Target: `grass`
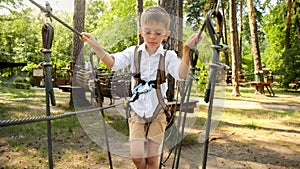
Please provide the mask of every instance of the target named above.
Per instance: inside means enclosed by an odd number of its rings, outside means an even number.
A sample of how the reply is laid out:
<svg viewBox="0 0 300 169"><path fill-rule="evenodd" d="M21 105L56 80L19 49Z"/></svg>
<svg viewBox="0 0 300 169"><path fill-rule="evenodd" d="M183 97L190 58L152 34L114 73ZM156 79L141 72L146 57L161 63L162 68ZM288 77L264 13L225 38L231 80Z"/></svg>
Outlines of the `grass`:
<svg viewBox="0 0 300 169"><path fill-rule="evenodd" d="M255 90L255 88L250 86L249 84L244 85L239 87L240 92L241 96L239 97L232 96L232 86L228 85L224 87L222 86L217 88L220 89L215 93L215 97L227 98L225 99L228 100L235 100L252 101L264 103L276 103L276 105L279 101L281 104L300 104L300 98L299 100L300 94L300 90L296 91L297 90L291 89L282 88L276 83L271 84L271 86L275 93L275 97L269 96L268 92L265 88L265 95L260 95L254 94ZM201 90L197 89L194 84L191 93L191 97L198 98L203 98L205 94L205 90Z"/></svg>
<svg viewBox="0 0 300 169"><path fill-rule="evenodd" d="M129 132L127 123L123 116L119 115L115 115L113 116L106 116L106 120L111 127L117 131L123 133L123 135L128 136L129 136Z"/></svg>
<svg viewBox="0 0 300 169"><path fill-rule="evenodd" d="M273 97L269 96L269 94L267 90L265 88L265 95L260 95L254 94L255 90L255 88L253 87L249 87L249 85L248 85L245 87L240 86L240 91L241 97L238 97L232 96L231 91L232 93L232 86L226 86L225 93L226 91L226 99L231 100L239 100L252 101L268 103L274 103L281 102L281 104L300 104L300 99L295 99L296 96L300 97L300 91L290 90L283 88L282 89L279 85L273 84L271 84L272 88L275 93L275 96ZM280 95L284 95L280 97L277 96ZM294 96L295 97L290 97L290 96Z"/></svg>
<svg viewBox="0 0 300 169"><path fill-rule="evenodd" d="M85 166L85 163L91 163L97 161L98 164L107 163L107 157L105 151L99 150L100 149L96 144L91 141L81 127L77 117L75 116L52 121L52 135L54 147L54 159L57 163L57 168L63 168L67 166L80 167ZM46 123L44 122L33 123L6 127L0 128L0 141L6 148L3 153L9 152L11 154L18 153L17 160L22 161L19 165L8 161L0 156L0 162L6 162L2 165L6 168L18 168L25 165L29 168L33 168L37 166L40 168L47 168L47 152ZM284 131L293 131L300 126L300 110L267 110L237 109L225 108L218 126L218 130L242 129L257 130ZM38 116L45 116L44 91L35 90L15 89L4 87L0 87L0 119L7 119ZM241 87L241 92L243 96L238 98L228 98L234 100L257 101L262 98L262 102L268 102L282 104L290 103L288 98L283 99L274 97L258 96L253 95L254 88ZM127 124L123 116L117 115L106 116L105 121L114 129L128 136L128 129ZM74 111L74 109L69 107L68 103L69 93L56 93L57 101L57 106L51 109L53 114L58 114L66 112ZM206 121L207 111L207 106L201 106L193 128L201 131ZM198 143L198 137L199 133L193 133L186 136L183 142L183 146L192 146ZM284 95L291 95L295 96L295 93L286 92L275 87L274 91ZM300 104L300 100L290 99L292 104ZM226 87L226 94L230 95L231 91L230 87ZM71 161L80 161L75 165ZM13 155L7 155L12 159Z"/></svg>

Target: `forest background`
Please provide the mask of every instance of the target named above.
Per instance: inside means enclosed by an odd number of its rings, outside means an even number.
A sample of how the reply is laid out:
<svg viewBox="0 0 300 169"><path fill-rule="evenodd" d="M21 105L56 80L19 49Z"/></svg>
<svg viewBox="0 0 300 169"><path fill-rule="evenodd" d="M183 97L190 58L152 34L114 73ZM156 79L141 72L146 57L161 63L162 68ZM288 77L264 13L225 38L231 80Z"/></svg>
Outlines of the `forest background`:
<svg viewBox="0 0 300 169"><path fill-rule="evenodd" d="M290 38L289 46L287 49L286 34L286 25L288 5L288 1L282 0L273 1L267 0L263 2L254 0L254 8L256 16L259 44L261 55L262 67L266 67L271 68L272 73L281 85L287 87L289 83L298 81L300 77L300 18L300 4L299 0L294 0L291 11ZM30 4L29 2L16 0L0 0L1 15L0 16L1 25L0 30L0 62L24 62L28 64L22 69L30 74L35 67L44 60L42 56L36 54L42 47L41 37L42 15L39 9ZM85 32L91 32L100 36L99 40L105 48L112 52L116 52L138 43L137 28L136 0L107 0L103 1L95 0L87 0L86 4L85 27ZM248 16L248 11L246 3L242 1L236 1L243 3L241 8L235 10L242 15L236 19L238 19L239 36L242 43L241 51L242 65L241 69L245 71L247 80L254 80L254 63L251 51L251 39ZM53 21L55 32L52 50L52 62L59 68L67 68L72 60L72 39L73 33L57 22ZM210 7L211 1L207 0L199 1L193 1L189 0L184 2L184 33L183 41L193 32L197 32L204 19L205 13ZM71 9L73 3L69 2L68 10L61 10L65 7L53 7L53 13L72 26L73 22L73 12ZM225 19L229 21L229 3L225 1L221 3L225 10ZM150 0L144 0L144 9L158 2ZM10 77L9 70L2 70L0 74L2 78ZM227 38L230 39L229 29L227 29Z"/></svg>

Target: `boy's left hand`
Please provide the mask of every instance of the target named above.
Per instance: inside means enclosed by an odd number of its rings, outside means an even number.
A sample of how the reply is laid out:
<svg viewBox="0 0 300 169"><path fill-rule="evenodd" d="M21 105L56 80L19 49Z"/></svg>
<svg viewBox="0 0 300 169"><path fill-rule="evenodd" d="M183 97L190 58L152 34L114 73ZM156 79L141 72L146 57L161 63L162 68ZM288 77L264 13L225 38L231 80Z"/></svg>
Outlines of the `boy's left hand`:
<svg viewBox="0 0 300 169"><path fill-rule="evenodd" d="M184 48L186 49L187 48L191 49L195 47L197 43L198 44L202 39L202 36L199 37L198 34L195 34L191 36L184 44Z"/></svg>

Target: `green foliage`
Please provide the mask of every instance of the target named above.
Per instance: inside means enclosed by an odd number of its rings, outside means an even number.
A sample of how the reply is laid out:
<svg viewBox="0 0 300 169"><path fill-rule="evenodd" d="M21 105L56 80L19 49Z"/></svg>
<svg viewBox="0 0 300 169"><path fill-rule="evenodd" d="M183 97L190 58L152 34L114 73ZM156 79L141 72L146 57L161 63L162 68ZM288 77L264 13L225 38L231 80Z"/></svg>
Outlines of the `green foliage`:
<svg viewBox="0 0 300 169"><path fill-rule="evenodd" d="M92 0L88 0L86 6L86 13L85 18L86 16L86 21L85 28L86 32L91 32L97 29L103 25L99 25L99 20L103 19L102 18L103 12L104 14L106 7L107 9L107 5L104 1Z"/></svg>
<svg viewBox="0 0 300 169"><path fill-rule="evenodd" d="M285 42L286 16L287 4L284 2L278 4L270 10L270 14L265 15L263 19L264 21L262 26L266 34L266 48L262 55L262 59L266 64L266 66L271 68L274 74L278 74L283 75L284 78L280 81L286 88L289 83L294 81L300 78L299 67L299 61L300 57L299 52L299 40L297 37L297 28L295 23L299 14L298 12L293 16L291 22L290 41L292 48L288 49L285 49ZM300 6L295 3L294 8L295 11L300 10ZM285 63L287 60L287 66Z"/></svg>
<svg viewBox="0 0 300 169"><path fill-rule="evenodd" d="M71 59L72 57L71 52L72 54L72 40L73 32L72 32L60 23L53 21L54 31L55 31L54 36L52 50L52 54L51 59L53 63L58 69L61 68L67 68L70 64ZM70 25L72 25L72 13L61 12L56 14L58 16L65 22Z"/></svg>
<svg viewBox="0 0 300 169"><path fill-rule="evenodd" d="M254 72L254 64L253 57L251 51L251 44L249 43L245 43L243 44L242 59L242 69L246 71L247 72L251 73ZM245 80L254 80L251 78L247 79ZM248 77L247 75L246 78Z"/></svg>
<svg viewBox="0 0 300 169"><path fill-rule="evenodd" d="M1 50L0 60L6 62L15 62L42 61L36 57L36 51L40 48L38 44L41 44L40 41L36 35L38 32L37 26L40 25L36 21L36 17L32 17L31 14L32 11L30 9L26 9L20 12L14 11L7 15L0 16L6 21L1 24L0 33L0 39L1 37L0 46L0 52Z"/></svg>
<svg viewBox="0 0 300 169"><path fill-rule="evenodd" d="M298 66L299 68L299 41L297 37L296 24L299 19L299 3L295 1L294 3L291 28L291 40L292 48L288 50L285 49L285 38L286 4L282 1L272 7L267 0L262 5L260 1L255 1L255 7L258 24L259 38L263 67L271 67L273 74L281 74L286 80L285 84L291 81L297 80L299 77ZM43 61L43 56L38 55L36 52L42 48L41 35L41 29L42 25L41 18L41 14L22 6L22 1L16 0L0 0L0 7L8 10L8 13L0 15L1 24L0 31L0 61L15 62L27 62L28 64L23 70L29 72ZM87 0L85 31L93 33L98 39L99 43L112 52L116 52L121 51L130 46L137 44L137 33L136 0L113 0L107 1ZM58 68L65 68L69 65L71 58L72 32L59 23L53 20L53 25L55 29L51 60L53 64ZM198 31L201 24L207 12L211 6L211 1L195 1L187 0L184 5L185 16L187 17L187 27L184 34L184 39L190 36L192 31L186 31L191 28ZM242 68L248 72L253 72L253 63L249 30L248 15L244 14L243 23L244 30L241 35L243 39L242 64ZM197 66L203 69L196 75L203 79L199 81L199 87L206 81L207 67L209 61L204 58L211 58L211 54L205 54L205 52L210 52L210 46L199 48L200 55L208 55L198 60L200 61ZM54 14L71 26L72 24L72 13L60 12ZM144 9L155 4L154 0L144 0ZM286 58L289 62L288 66L284 66ZM3 72L1 76L8 76L8 73ZM270 14L265 14L267 7ZM227 9L225 2L221 5ZM107 68L104 66L100 63L100 68ZM244 13L248 10L244 9ZM206 42L202 44L210 44Z"/></svg>
<svg viewBox="0 0 300 169"><path fill-rule="evenodd" d="M200 1L196 1L188 0L184 5L184 11L185 9L188 24L189 24L196 30L198 30L199 29L201 24L205 19L206 14L209 10L211 7L211 1L209 0Z"/></svg>
<svg viewBox="0 0 300 169"><path fill-rule="evenodd" d="M285 68L285 77L282 81L283 86L287 87L290 85L288 84L297 80L300 80L300 49L287 49L289 50L285 50L285 51L282 56L282 57L287 59L288 60L288 64Z"/></svg>
<svg viewBox="0 0 300 169"><path fill-rule="evenodd" d="M1 88L6 87L10 87L18 89L30 89L30 79L27 77L22 77L18 76L18 77L11 78L10 80L4 79L3 82L0 78L0 84ZM1 94L1 90L0 92Z"/></svg>
<svg viewBox="0 0 300 169"><path fill-rule="evenodd" d="M205 87L206 87L205 85L208 81L209 64L211 63L212 55L213 54L212 51L211 47L210 47L212 43L211 42L208 35L204 35L204 37L201 42L202 43L198 44L197 49L199 53L199 54L196 67L199 68L200 68L200 70L195 72L195 78L196 76L199 80L195 82L195 83L197 87L200 91L204 91Z"/></svg>
<svg viewBox="0 0 300 169"><path fill-rule="evenodd" d="M102 45L107 49L113 52L117 52L123 50L128 47L137 44L137 24L135 6L135 0L127 0L129 1L123 0L121 1L111 0L108 8L102 16L101 14L101 19L94 23L101 26L93 32L94 35L96 35Z"/></svg>
<svg viewBox="0 0 300 169"><path fill-rule="evenodd" d="M110 0L110 2L105 5L107 7L105 11L99 15L99 19L90 23L97 25L97 29L93 30L93 34L98 38L100 43L107 49L112 52L118 52L123 50L128 47L133 45L137 45L137 28L136 5L136 0ZM145 6L143 7L146 8L154 4L154 2L149 0L144 2Z"/></svg>
<svg viewBox="0 0 300 169"><path fill-rule="evenodd" d="M38 51L42 48L42 39L41 35L42 23L42 16L33 12L33 10L29 8L25 8L20 11L12 11L5 15L1 15L1 19L5 21L1 23L0 32L0 61L7 62L26 62L29 64L23 68L23 72L24 71L31 73L32 68L36 68L39 63L43 62L44 58L42 55L38 55ZM52 49L52 57L51 55L52 64L57 66L57 68L65 68L68 66L71 59L72 32L59 23L53 20L54 31L55 31ZM57 16L71 25L72 23L72 15L69 13L58 13ZM7 75L9 73L3 72L2 77Z"/></svg>

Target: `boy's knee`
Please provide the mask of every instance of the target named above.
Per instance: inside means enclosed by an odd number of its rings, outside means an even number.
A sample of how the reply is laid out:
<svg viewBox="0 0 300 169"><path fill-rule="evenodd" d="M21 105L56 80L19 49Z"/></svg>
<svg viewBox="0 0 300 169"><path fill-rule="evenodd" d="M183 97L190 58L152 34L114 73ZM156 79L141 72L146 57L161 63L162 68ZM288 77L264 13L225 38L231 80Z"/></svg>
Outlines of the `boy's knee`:
<svg viewBox="0 0 300 169"><path fill-rule="evenodd" d="M147 157L146 159L148 166L154 167L158 167L158 158L154 157Z"/></svg>
<svg viewBox="0 0 300 169"><path fill-rule="evenodd" d="M132 157L131 160L135 163L133 164L139 165L143 164L143 163L145 159L143 158L138 158Z"/></svg>

